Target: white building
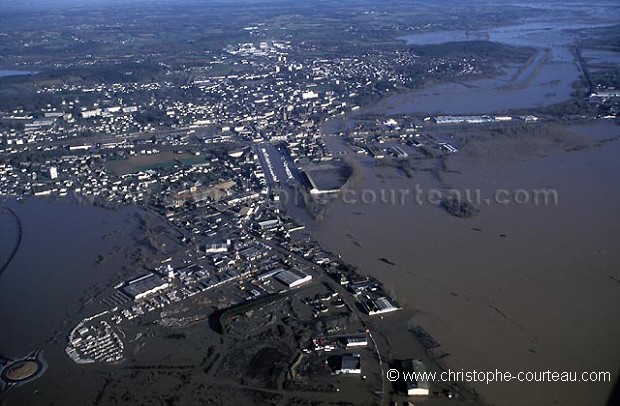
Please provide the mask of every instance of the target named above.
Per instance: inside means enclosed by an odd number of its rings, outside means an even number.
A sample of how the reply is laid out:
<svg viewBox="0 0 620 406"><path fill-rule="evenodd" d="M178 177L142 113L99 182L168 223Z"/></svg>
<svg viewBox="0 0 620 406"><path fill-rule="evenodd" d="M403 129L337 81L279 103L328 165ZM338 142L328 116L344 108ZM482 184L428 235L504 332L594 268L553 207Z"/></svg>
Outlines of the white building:
<svg viewBox="0 0 620 406"><path fill-rule="evenodd" d="M259 222L258 225L261 230L266 230L273 229L279 226L280 224L280 220L278 219L273 219L271 220L267 220Z"/></svg>
<svg viewBox="0 0 620 406"><path fill-rule="evenodd" d="M426 370L424 365L421 360L408 360L403 362L403 370L406 376L405 380L407 389L407 394L410 396L425 396L429 395L429 383L426 377Z"/></svg>
<svg viewBox="0 0 620 406"><path fill-rule="evenodd" d="M318 93L317 93L313 91L310 91L302 93L302 98L303 100L314 99L319 97Z"/></svg>
<svg viewBox="0 0 620 406"><path fill-rule="evenodd" d="M102 111L101 109L93 109L95 110L90 110L82 111L81 114L83 118L91 118L96 117L101 115Z"/></svg>
<svg viewBox="0 0 620 406"><path fill-rule="evenodd" d="M277 280L286 285L290 288L296 287L304 283L309 282L312 278L312 276L299 271L286 270L276 274L275 277Z"/></svg>
<svg viewBox="0 0 620 406"><path fill-rule="evenodd" d="M205 247L205 253L207 254L220 253L228 252L231 242L229 238L225 243L216 243L210 244Z"/></svg>
<svg viewBox="0 0 620 406"><path fill-rule="evenodd" d="M127 106L122 108L122 112L125 113L137 112L138 108L137 106Z"/></svg>
<svg viewBox="0 0 620 406"><path fill-rule="evenodd" d="M133 299L137 301L167 288L171 285L156 274L150 273L148 274L128 282L123 291Z"/></svg>
<svg viewBox="0 0 620 406"><path fill-rule="evenodd" d="M373 315L387 313L395 311L402 309L395 306L390 302L388 298L384 297L379 298L371 301L365 304L365 306L369 315Z"/></svg>
<svg viewBox="0 0 620 406"><path fill-rule="evenodd" d="M346 347L348 348L352 347L365 346L369 345L366 337L365 334L362 338L362 336L359 337L355 336L347 337L346 342Z"/></svg>

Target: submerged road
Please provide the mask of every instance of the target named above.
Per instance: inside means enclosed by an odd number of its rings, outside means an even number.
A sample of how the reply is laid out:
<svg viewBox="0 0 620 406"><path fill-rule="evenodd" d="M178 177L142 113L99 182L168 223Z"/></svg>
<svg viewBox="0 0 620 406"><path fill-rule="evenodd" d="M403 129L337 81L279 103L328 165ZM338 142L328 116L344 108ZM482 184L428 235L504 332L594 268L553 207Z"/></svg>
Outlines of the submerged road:
<svg viewBox="0 0 620 406"><path fill-rule="evenodd" d="M8 258L5 262L0 268L0 277L8 266L9 266L20 247L22 239L22 225L20 220L17 215L11 208L7 207L6 209L15 219L17 224L18 230L18 238L16 243L11 253Z"/></svg>

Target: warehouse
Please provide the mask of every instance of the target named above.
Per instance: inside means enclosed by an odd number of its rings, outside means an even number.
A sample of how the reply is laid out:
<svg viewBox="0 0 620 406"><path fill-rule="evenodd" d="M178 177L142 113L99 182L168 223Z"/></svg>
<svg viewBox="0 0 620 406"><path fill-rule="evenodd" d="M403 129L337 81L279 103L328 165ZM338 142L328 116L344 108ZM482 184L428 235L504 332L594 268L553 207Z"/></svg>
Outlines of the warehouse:
<svg viewBox="0 0 620 406"><path fill-rule="evenodd" d="M407 360L403 362L403 370L406 376L405 380L407 389L407 394L411 396L425 396L429 395L429 384L428 380L424 379L426 372L426 370L421 360Z"/></svg>
<svg viewBox="0 0 620 406"><path fill-rule="evenodd" d="M396 307L390 302L388 298L384 297L379 297L378 299L372 300L367 301L364 305L368 314L372 316L373 315L387 313L395 311L400 309L400 307Z"/></svg>
<svg viewBox="0 0 620 406"><path fill-rule="evenodd" d="M285 271L285 269L281 268L277 268L275 269L266 271L258 275L256 278L258 281L263 282L268 280L281 272Z"/></svg>
<svg viewBox="0 0 620 406"><path fill-rule="evenodd" d="M335 372L341 374L361 374L361 357L359 353L354 353L352 354L346 354L342 356L341 364L340 369Z"/></svg>
<svg viewBox="0 0 620 406"><path fill-rule="evenodd" d="M286 285L290 288L293 288L310 281L312 278L312 276L299 271L287 270L278 273L275 277L277 280Z"/></svg>
<svg viewBox="0 0 620 406"><path fill-rule="evenodd" d="M365 334L362 336L350 336L346 338L346 346L347 348L360 346L367 346L368 342Z"/></svg>
<svg viewBox="0 0 620 406"><path fill-rule="evenodd" d="M150 273L130 281L123 288L123 292L136 301L143 299L148 296L165 289L169 287L169 283L165 281L160 277L152 273Z"/></svg>

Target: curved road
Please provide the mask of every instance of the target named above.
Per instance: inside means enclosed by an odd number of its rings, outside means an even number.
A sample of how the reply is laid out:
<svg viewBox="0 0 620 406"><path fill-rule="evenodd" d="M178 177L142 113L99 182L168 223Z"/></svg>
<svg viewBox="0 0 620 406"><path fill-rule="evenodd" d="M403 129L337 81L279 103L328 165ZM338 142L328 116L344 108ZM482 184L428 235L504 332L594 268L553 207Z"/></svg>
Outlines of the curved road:
<svg viewBox="0 0 620 406"><path fill-rule="evenodd" d="M0 277L2 274L10 264L20 247L22 239L22 225L20 220L16 213L11 208L7 207L6 209L15 219L17 223L18 231L18 238L14 248L8 258L5 262L0 268Z"/></svg>

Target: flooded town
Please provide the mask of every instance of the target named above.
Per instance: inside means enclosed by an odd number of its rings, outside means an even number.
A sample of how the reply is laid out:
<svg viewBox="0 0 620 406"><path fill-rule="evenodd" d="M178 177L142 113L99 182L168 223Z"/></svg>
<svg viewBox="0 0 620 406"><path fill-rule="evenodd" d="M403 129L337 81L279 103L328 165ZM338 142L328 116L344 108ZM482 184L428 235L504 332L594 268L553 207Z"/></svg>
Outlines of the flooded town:
<svg viewBox="0 0 620 406"><path fill-rule="evenodd" d="M0 18L0 232L0 320L6 333L0 341L0 404L309 405L461 405L613 404L618 397L619 253L615 250L620 196L615 184L620 149L618 61L619 7L614 2L522 4L481 0L469 9L458 3L410 5L396 1L305 4L249 1L242 9L226 2L203 7L195 2L129 5L120 0L103 5L14 4ZM534 374L548 371L596 379L489 381L488 374ZM472 370L485 375L486 379L467 379Z"/></svg>

